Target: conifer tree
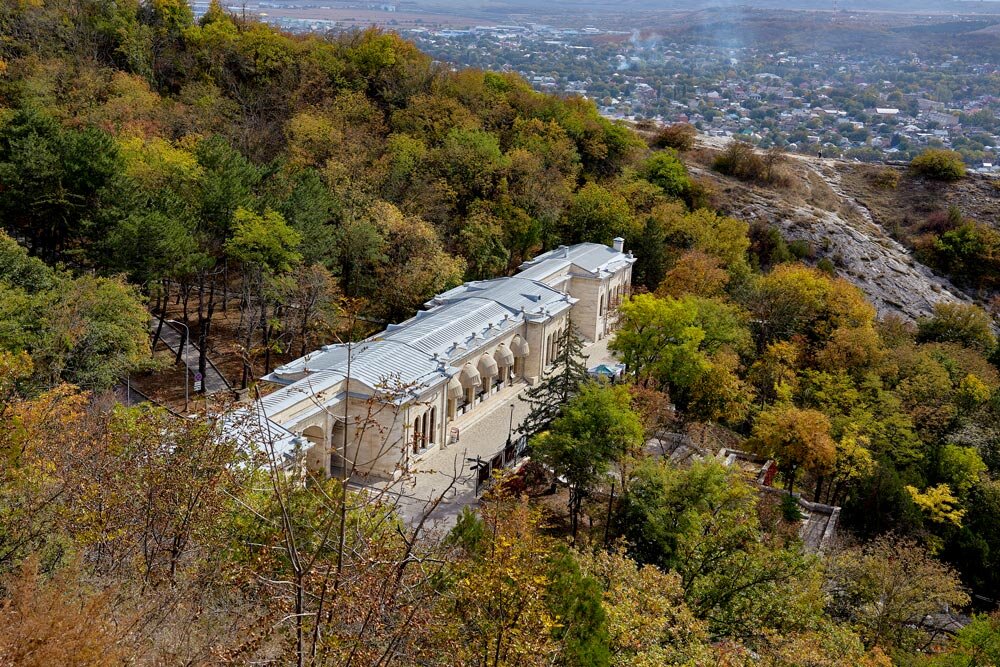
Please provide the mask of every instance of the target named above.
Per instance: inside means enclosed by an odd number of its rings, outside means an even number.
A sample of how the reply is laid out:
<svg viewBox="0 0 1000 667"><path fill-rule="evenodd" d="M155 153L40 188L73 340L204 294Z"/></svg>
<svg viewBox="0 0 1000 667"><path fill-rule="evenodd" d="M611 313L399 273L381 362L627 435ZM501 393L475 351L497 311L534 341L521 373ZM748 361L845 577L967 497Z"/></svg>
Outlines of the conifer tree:
<svg viewBox="0 0 1000 667"><path fill-rule="evenodd" d="M553 367L538 384L527 391L522 399L530 402L531 410L519 430L523 433L531 435L544 429L558 416L560 407L579 394L582 386L589 380L583 348L584 343L581 335L570 319L566 328L560 335Z"/></svg>

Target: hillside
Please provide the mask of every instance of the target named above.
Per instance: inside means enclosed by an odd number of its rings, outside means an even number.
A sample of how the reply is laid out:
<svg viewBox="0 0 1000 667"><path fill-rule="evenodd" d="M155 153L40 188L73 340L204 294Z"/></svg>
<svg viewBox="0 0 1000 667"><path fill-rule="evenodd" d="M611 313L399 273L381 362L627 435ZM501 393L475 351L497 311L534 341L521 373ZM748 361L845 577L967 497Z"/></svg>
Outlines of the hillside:
<svg viewBox="0 0 1000 667"><path fill-rule="evenodd" d="M948 276L932 270L915 258L913 244L917 229L929 217L956 206L970 219L995 222L1000 214L1000 193L993 178L972 175L955 184L941 184L914 177L902 166L879 167L852 162L789 154L789 184L771 187L756 186L720 174L709 167L726 142L722 140L705 137L700 139L702 150L692 155L692 172L714 184L720 209L747 220L761 220L777 227L788 240L808 243L808 259L815 262L827 257L841 274L862 289L882 314L897 313L911 320L930 315L936 302L969 302L969 293L952 282ZM900 176L897 187L880 186L874 177L882 169L889 169Z"/></svg>

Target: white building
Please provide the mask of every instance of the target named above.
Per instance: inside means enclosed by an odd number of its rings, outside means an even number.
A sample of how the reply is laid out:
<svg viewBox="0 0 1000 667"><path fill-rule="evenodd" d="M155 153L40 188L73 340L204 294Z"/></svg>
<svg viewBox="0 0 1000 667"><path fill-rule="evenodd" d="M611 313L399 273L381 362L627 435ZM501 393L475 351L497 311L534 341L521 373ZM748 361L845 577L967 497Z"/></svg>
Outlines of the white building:
<svg viewBox="0 0 1000 667"><path fill-rule="evenodd" d="M560 335L571 320L586 340L597 341L611 332L614 308L630 291L633 257L619 237L612 247L590 243L558 248L524 263L516 276L467 283L434 297L416 316L353 345L328 345L278 368L262 380L283 385L229 422L255 425L251 431L238 426L239 435L260 440L265 432L279 455L292 456L296 447L304 451L307 465L314 471L332 475L346 460L349 470L395 477L449 440L456 427L479 412L507 408L506 401L495 397L502 392L505 397L537 382L553 364ZM502 447L509 433L496 433L497 450Z"/></svg>

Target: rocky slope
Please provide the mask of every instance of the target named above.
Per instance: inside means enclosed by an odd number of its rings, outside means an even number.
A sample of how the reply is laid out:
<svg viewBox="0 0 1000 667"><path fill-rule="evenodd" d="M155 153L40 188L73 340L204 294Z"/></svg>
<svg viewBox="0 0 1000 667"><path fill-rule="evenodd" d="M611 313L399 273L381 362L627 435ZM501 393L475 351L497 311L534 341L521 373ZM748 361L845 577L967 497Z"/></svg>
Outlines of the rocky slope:
<svg viewBox="0 0 1000 667"><path fill-rule="evenodd" d="M789 241L804 240L812 247L814 261L827 257L833 262L839 274L850 280L865 292L878 309L880 317L893 312L913 320L930 313L935 303L942 301L970 301L969 297L945 278L916 261L908 249L894 238L867 206L854 178L847 179L853 172L864 167L853 163L790 155L786 164L790 183L779 187L759 187L717 174L708 168L713 153L721 147L718 141L707 139L689 162L691 174L711 182L718 191L718 205L722 211L749 221L762 220L778 228Z"/></svg>

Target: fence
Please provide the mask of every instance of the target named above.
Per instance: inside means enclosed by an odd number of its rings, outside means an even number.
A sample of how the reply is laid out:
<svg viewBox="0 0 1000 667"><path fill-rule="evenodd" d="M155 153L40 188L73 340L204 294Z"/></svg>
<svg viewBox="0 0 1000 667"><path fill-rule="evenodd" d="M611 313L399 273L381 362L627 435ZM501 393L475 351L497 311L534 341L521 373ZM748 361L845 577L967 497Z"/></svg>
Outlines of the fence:
<svg viewBox="0 0 1000 667"><path fill-rule="evenodd" d="M513 441L491 457L485 459L479 456L467 459L472 463L471 469L476 473L476 485L475 492L477 496L489 486L494 471L512 466L522 459L527 448L527 435L521 435L517 440Z"/></svg>

